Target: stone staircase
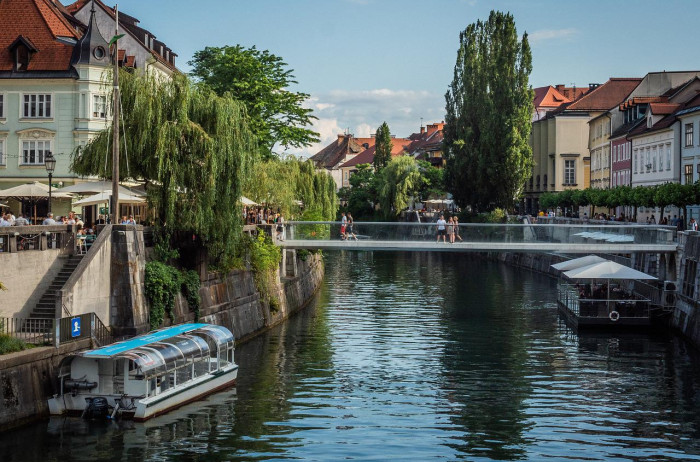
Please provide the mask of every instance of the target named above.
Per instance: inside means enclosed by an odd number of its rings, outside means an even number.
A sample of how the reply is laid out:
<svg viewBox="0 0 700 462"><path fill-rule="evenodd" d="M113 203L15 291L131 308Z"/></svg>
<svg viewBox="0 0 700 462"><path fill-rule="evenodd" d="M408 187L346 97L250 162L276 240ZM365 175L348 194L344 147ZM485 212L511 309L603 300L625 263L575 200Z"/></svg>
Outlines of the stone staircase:
<svg viewBox="0 0 700 462"><path fill-rule="evenodd" d="M63 266L37 303L37 305L31 313L30 318L37 319L54 319L56 316L56 299L60 290L61 290L72 274L82 259L83 255L72 255L66 259Z"/></svg>

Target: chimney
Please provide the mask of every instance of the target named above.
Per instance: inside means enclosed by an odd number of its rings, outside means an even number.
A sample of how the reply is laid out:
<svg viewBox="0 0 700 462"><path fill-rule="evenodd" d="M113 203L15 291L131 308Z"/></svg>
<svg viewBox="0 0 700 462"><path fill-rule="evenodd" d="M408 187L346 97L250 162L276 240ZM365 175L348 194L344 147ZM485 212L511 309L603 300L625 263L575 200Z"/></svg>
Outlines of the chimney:
<svg viewBox="0 0 700 462"><path fill-rule="evenodd" d="M565 85L563 84L559 84L555 86L555 89L560 92L561 92L565 89Z"/></svg>
<svg viewBox="0 0 700 462"><path fill-rule="evenodd" d="M420 134L424 134L425 132L425 127L421 125L420 130Z"/></svg>

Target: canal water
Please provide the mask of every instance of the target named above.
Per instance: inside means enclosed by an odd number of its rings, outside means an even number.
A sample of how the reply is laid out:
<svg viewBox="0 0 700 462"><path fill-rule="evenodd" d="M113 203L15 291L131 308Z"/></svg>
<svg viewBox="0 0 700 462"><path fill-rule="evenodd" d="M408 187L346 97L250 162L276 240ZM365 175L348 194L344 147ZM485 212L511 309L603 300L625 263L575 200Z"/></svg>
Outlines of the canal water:
<svg viewBox="0 0 700 462"><path fill-rule="evenodd" d="M442 254L328 253L326 280L313 304L280 327L236 349L240 372L237 387L142 424L127 422L88 422L73 418L57 418L0 435L0 461L134 461L341 460L508 460L621 461L700 460L700 361L696 351L676 337L663 335L576 335L557 319L554 281L543 276L466 256Z"/></svg>

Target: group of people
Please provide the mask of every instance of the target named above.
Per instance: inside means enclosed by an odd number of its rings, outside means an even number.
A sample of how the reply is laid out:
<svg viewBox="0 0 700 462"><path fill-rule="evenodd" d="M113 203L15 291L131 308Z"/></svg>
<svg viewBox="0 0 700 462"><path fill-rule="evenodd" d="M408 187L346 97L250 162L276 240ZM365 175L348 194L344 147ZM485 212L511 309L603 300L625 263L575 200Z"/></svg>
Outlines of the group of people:
<svg viewBox="0 0 700 462"><path fill-rule="evenodd" d="M341 240L348 240L352 237L355 241L359 240L354 232L354 221L352 215L348 213L343 212L341 216L341 223L340 234Z"/></svg>
<svg viewBox="0 0 700 462"><path fill-rule="evenodd" d="M275 223L275 219L280 215L279 211L275 212L269 208L263 207L243 206L243 217L246 225L272 224Z"/></svg>
<svg viewBox="0 0 700 462"><path fill-rule="evenodd" d="M15 217L10 211L4 214L0 213L0 227L19 226L28 226L30 223L29 219L22 213L19 217Z"/></svg>
<svg viewBox="0 0 700 462"><path fill-rule="evenodd" d="M461 243L460 229L458 220L457 216L450 216L446 222L444 215L440 215L439 219L437 221L437 239L436 243L439 243L441 236L445 244L448 237L450 243L454 244L457 238Z"/></svg>

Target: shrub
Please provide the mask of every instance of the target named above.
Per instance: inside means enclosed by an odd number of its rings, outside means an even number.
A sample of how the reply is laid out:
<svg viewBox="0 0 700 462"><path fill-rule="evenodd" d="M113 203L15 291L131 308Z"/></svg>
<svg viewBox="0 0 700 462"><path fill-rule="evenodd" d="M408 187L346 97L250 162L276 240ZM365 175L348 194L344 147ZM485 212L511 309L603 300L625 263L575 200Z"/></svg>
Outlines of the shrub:
<svg viewBox="0 0 700 462"><path fill-rule="evenodd" d="M146 295L150 304L150 326L153 330L162 324L165 314L172 320L173 314L174 300L182 285L183 281L182 274L176 268L157 261L146 263L145 276L145 289Z"/></svg>
<svg viewBox="0 0 700 462"><path fill-rule="evenodd" d="M6 334L0 334L0 355L24 350L31 347L21 340L10 336Z"/></svg>
<svg viewBox="0 0 700 462"><path fill-rule="evenodd" d="M182 272L182 291L186 298L190 310L194 311L196 323L199 319L201 302L201 298L199 294L199 290L201 286L199 275L196 271L192 270Z"/></svg>

